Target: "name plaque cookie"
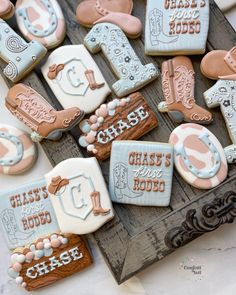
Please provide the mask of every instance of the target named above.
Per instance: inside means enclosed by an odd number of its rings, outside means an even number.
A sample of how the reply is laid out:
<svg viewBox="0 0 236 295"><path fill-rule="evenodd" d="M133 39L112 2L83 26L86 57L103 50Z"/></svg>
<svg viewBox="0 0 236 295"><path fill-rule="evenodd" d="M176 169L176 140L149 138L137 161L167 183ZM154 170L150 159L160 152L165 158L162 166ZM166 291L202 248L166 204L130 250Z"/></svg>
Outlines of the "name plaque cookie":
<svg viewBox="0 0 236 295"><path fill-rule="evenodd" d="M209 0L147 0L146 24L145 45L145 52L149 55L178 55L201 54L205 52L207 38L209 25Z"/></svg>
<svg viewBox="0 0 236 295"><path fill-rule="evenodd" d="M172 183L174 159L173 146L169 144L149 142L127 141L114 141L112 147L110 167L109 189L111 196L113 202L145 206L168 206L170 202Z"/></svg>
<svg viewBox="0 0 236 295"><path fill-rule="evenodd" d="M10 249L26 245L38 238L59 230L59 228L55 214L52 206L50 200L46 185L46 181L43 179L25 185L10 191L1 193L0 204L0 226Z"/></svg>
<svg viewBox="0 0 236 295"><path fill-rule="evenodd" d="M95 114L91 116L88 120L83 120L80 124L80 128L83 133L79 140L79 144L87 149L88 153L95 156L98 160L104 160L109 157L111 150L111 145L114 140L134 140L139 138L153 129L158 126L158 121L154 113L148 105L141 93L133 93L129 97L121 99L115 99L107 104L101 105L99 109L96 110Z"/></svg>

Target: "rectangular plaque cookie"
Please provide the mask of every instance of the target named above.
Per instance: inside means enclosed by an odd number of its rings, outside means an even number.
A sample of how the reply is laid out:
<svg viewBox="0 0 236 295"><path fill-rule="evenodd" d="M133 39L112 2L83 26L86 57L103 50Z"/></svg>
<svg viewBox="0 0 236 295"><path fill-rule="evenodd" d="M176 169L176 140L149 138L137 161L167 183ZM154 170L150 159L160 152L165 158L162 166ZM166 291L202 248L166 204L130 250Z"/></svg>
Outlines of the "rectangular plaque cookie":
<svg viewBox="0 0 236 295"><path fill-rule="evenodd" d="M102 104L90 118L81 122L80 127L83 133L79 140L79 144L83 147L87 148L88 153L94 156L99 160L104 160L110 156L112 142L115 140L136 140L153 129L158 126L158 121L154 113L148 105L141 93L137 92L130 95L129 97L120 99L115 99L107 104Z"/></svg>

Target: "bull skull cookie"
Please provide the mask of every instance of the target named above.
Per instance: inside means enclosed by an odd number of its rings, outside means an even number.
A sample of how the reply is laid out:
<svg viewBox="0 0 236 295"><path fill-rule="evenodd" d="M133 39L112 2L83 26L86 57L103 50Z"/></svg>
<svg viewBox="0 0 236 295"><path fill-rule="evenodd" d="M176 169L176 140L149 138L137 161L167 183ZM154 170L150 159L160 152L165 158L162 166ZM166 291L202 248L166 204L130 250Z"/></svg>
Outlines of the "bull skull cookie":
<svg viewBox="0 0 236 295"><path fill-rule="evenodd" d="M179 55L202 54L205 52L209 23L209 0L148 0L147 3L146 22L145 45L145 52L149 55Z"/></svg>
<svg viewBox="0 0 236 295"><path fill-rule="evenodd" d="M29 292L52 284L75 273L83 270L92 264L92 258L84 240L79 235L72 235L50 234L52 235L42 237L24 248L16 248L11 257L11 264L8 270L8 275L13 279L15 279L16 284L20 285Z"/></svg>
<svg viewBox="0 0 236 295"><path fill-rule="evenodd" d="M0 18L4 19L8 19L12 17L14 13L15 9L13 3L9 0L0 0Z"/></svg>
<svg viewBox="0 0 236 295"><path fill-rule="evenodd" d="M183 124L179 126L171 133L169 141L170 144L174 145L174 160L176 169L186 182L195 187L201 189L210 189L215 187L224 181L227 177L228 167L226 157L223 148L217 138L206 128L197 124L190 123L186 124Z"/></svg>
<svg viewBox="0 0 236 295"><path fill-rule="evenodd" d="M170 202L172 183L174 159L173 150L173 146L169 144L139 141L115 141L112 145L112 149L110 166L109 189L111 196L113 202L145 206L168 206Z"/></svg>
<svg viewBox="0 0 236 295"><path fill-rule="evenodd" d="M102 103L111 92L111 91L102 74L98 67L84 45L69 45L67 46L63 46L57 49L52 53L51 53L46 62L41 69L44 77L60 103L63 107L65 109L72 107L77 107L81 109L86 113L91 113Z"/></svg>
<svg viewBox="0 0 236 295"><path fill-rule="evenodd" d="M86 159L80 158L66 160L57 165L53 170L46 175L47 187L50 194L51 202L55 211L61 232L63 233L84 234L92 233L114 217L112 205L98 162L95 158L88 158Z"/></svg>
<svg viewBox="0 0 236 295"><path fill-rule="evenodd" d="M3 72L5 76L13 82L17 82L21 79L32 70L45 55L47 51L43 45L37 41L32 41L28 43L11 29L11 28L5 21L0 19L0 46L1 50L0 52L0 56L7 64Z"/></svg>
<svg viewBox="0 0 236 295"><path fill-rule="evenodd" d="M197 104L194 98L195 78L195 74L191 60L187 57L179 56L174 58L167 61L163 62L162 67L162 87L165 99L165 101L161 102L158 106L159 111L165 113L166 111L174 121L178 123L185 121L186 122L190 122L202 124L210 124L212 121L212 114Z"/></svg>
<svg viewBox="0 0 236 295"><path fill-rule="evenodd" d="M26 125L32 130L31 139L35 142L39 142L44 139L57 140L62 136L62 132L66 132L74 127L80 122L83 117L84 113L78 108L71 108L66 110L60 111L55 110L42 96L33 89L23 84L17 84L10 89L7 95L5 104L8 109L12 114Z"/></svg>
<svg viewBox="0 0 236 295"><path fill-rule="evenodd" d="M101 49L108 60L114 72L119 79L112 87L117 96L120 97L125 96L140 89L157 78L159 74L157 69L152 63L145 65L143 65L131 46L127 38L121 29L116 25L109 23L101 23L94 26L87 35L84 40L85 45L91 53L98 53Z"/></svg>
<svg viewBox="0 0 236 295"><path fill-rule="evenodd" d="M82 147L86 148L88 153L94 156L99 160L104 160L109 157L111 150L112 142L115 140L125 140L129 139L131 140L138 139L142 136L158 126L158 121L154 113L148 105L141 93L134 93L128 97L120 99L115 99L107 104L102 104L90 118L82 121L79 126L83 134L79 139L79 143Z"/></svg>

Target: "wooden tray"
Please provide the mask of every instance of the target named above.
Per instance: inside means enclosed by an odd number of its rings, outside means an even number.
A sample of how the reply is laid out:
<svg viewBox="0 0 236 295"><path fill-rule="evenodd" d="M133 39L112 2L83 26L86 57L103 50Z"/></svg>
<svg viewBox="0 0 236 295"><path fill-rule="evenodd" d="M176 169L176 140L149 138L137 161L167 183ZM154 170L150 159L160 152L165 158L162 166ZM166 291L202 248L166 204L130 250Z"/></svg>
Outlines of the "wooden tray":
<svg viewBox="0 0 236 295"><path fill-rule="evenodd" d="M116 217L93 235L118 283L123 282L146 267L168 255L180 247L203 234L214 230L224 223L232 222L236 215L236 197L232 191L236 191L236 165L231 165L228 178L222 185L210 191L201 191L190 186L175 172L173 183L173 191L171 205L166 208L153 207L149 208L114 204ZM212 0L210 4L211 18L207 49L231 49L236 43L236 34L221 12ZM167 115L160 114L157 110L157 105L163 98L161 87L161 80L160 78L141 91L159 119L159 127L145 136L142 140L167 142L171 132L176 126ZM42 145L51 162L54 166L66 158L87 156L78 147L77 142L79 135L79 131L76 127L71 133L65 134L59 142L44 141ZM75 18L75 11L79 0L60 0L67 22L67 35L64 44L81 44L89 29L79 26ZM61 107L51 92L38 69L30 74L23 82L34 88L52 103L59 110ZM203 92L215 84L201 75L199 67L202 56L193 56L192 59L196 73L196 99L199 104L204 106ZM224 147L231 144L223 118L219 110L213 110L214 122L208 127L219 139ZM144 64L152 62L159 68L164 58L152 58L144 55L144 34L138 39L130 42ZM110 85L116 81L110 67L101 53L93 56ZM134 0L134 15L138 16L145 25L146 0ZM100 164L106 180L108 182L109 161ZM0 68L3 69L4 64L0 62ZM10 24L15 27L14 21Z"/></svg>

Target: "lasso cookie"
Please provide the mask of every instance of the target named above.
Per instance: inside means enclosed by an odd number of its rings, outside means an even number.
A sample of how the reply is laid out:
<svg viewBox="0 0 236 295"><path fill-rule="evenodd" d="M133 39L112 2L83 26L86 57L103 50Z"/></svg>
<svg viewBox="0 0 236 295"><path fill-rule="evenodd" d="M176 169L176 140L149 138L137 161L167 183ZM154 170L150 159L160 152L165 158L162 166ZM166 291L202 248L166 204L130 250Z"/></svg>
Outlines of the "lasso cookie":
<svg viewBox="0 0 236 295"><path fill-rule="evenodd" d="M102 23L94 26L85 38L84 41L85 46L89 49L90 52L94 53L98 53L101 49L111 65L112 69L119 79L112 87L117 96L121 97L129 94L138 90L146 85L158 77L158 71L153 64L143 65L137 56L130 44L127 38L120 28L110 23Z"/></svg>
<svg viewBox="0 0 236 295"><path fill-rule="evenodd" d="M167 61L163 62L162 67L162 87L165 99L165 101L161 102L158 106L159 112L168 112L169 115L174 121L179 123L183 121L196 123L203 124L208 124L212 122L212 114L208 111L198 105L197 104L194 98L195 74L191 61L188 57L180 56L182 57L176 57Z"/></svg>
<svg viewBox="0 0 236 295"><path fill-rule="evenodd" d="M26 133L12 126L4 124L0 124L0 174L5 174L12 175L21 174L25 172L31 168L34 164L37 158L37 149L35 144L31 140Z"/></svg>
<svg viewBox="0 0 236 295"><path fill-rule="evenodd" d="M64 17L61 9L57 1L58 0L18 0L16 4L16 18L18 26L20 30L26 39L30 41L36 40L44 45L45 47L50 48L58 46L63 40L65 36L66 31L66 27Z"/></svg>
<svg viewBox="0 0 236 295"><path fill-rule="evenodd" d="M1 193L0 204L0 220L1 230L3 233L10 249L14 249L21 246L28 244L42 236L59 231L59 227L57 221L48 193L45 179L41 179Z"/></svg>
<svg viewBox="0 0 236 295"><path fill-rule="evenodd" d="M190 124L183 124L176 128L171 134L169 141L169 143L174 145L174 150L175 166L179 173L184 179L188 183L193 186L200 189L210 189L215 187L224 181L227 177L228 167L226 157L223 149L217 138L207 129L201 125L188 123Z"/></svg>
<svg viewBox="0 0 236 295"><path fill-rule="evenodd" d="M114 202L144 206L168 206L170 202L172 183L174 158L172 145L168 144L150 142L126 141L114 141L112 147L110 167L109 189L113 203Z"/></svg>
<svg viewBox="0 0 236 295"><path fill-rule="evenodd" d="M45 47L36 41L32 41L29 43L25 42L20 36L16 34L6 22L0 19L0 37L1 35L0 44L1 49L0 54L0 58L7 62L7 65L3 71L4 75L13 82L17 82L30 72L45 55L47 51Z"/></svg>
<svg viewBox="0 0 236 295"><path fill-rule="evenodd" d="M115 99L107 104L101 105L99 109L96 110L95 114L91 116L88 120L84 120L79 124L80 128L83 133L79 140L79 144L87 149L88 153L95 156L98 160L104 160L109 157L113 140L126 140L128 139L133 140L139 138L153 129L158 125L158 121L154 113L148 105L141 93L135 93L126 98Z"/></svg>
<svg viewBox="0 0 236 295"><path fill-rule="evenodd" d="M145 52L149 55L178 55L201 54L205 52L209 23L209 0L148 0L147 3L146 22L145 45Z"/></svg>
<svg viewBox="0 0 236 295"><path fill-rule="evenodd" d="M236 163L236 80L227 80L227 76L225 80L221 80L223 79L218 80L216 84L204 93L205 100L209 108L220 107L221 111L226 123L226 126L233 144L225 148L225 151L228 163Z"/></svg>
<svg viewBox="0 0 236 295"><path fill-rule="evenodd" d="M95 158L88 158L86 159L80 158L69 159L60 163L50 172L46 176L47 186L53 207L56 214L60 229L62 233L85 234L91 233L97 230L108 221L114 217L112 205L98 162Z"/></svg>
<svg viewBox="0 0 236 295"><path fill-rule="evenodd" d="M57 140L62 136L62 132L65 132L71 129L79 123L83 117L84 113L78 108L71 108L66 110L60 111L55 110L42 96L33 89L23 84L17 84L10 89L7 95L6 100L6 106L13 115L20 120L32 130L31 137L32 141L38 142L44 139Z"/></svg>
<svg viewBox="0 0 236 295"><path fill-rule="evenodd" d="M77 107L81 109L86 113L91 113L102 103L111 92L111 91L102 74L98 67L84 45L70 45L66 46L63 46L55 50L48 58L48 59L41 69L44 77L60 103L65 109L72 107Z"/></svg>
<svg viewBox="0 0 236 295"><path fill-rule="evenodd" d="M14 13L15 9L13 3L10 2L10 0L1 0L0 3L0 18L4 19L8 19L12 17Z"/></svg>
<svg viewBox="0 0 236 295"><path fill-rule="evenodd" d="M86 268L92 264L92 258L84 240L77 235L63 235L53 234L49 236L45 236L28 246L21 248L15 250L11 257L11 265L8 271L9 276L15 280L16 284L20 285L28 291L32 291L52 284L60 280Z"/></svg>

